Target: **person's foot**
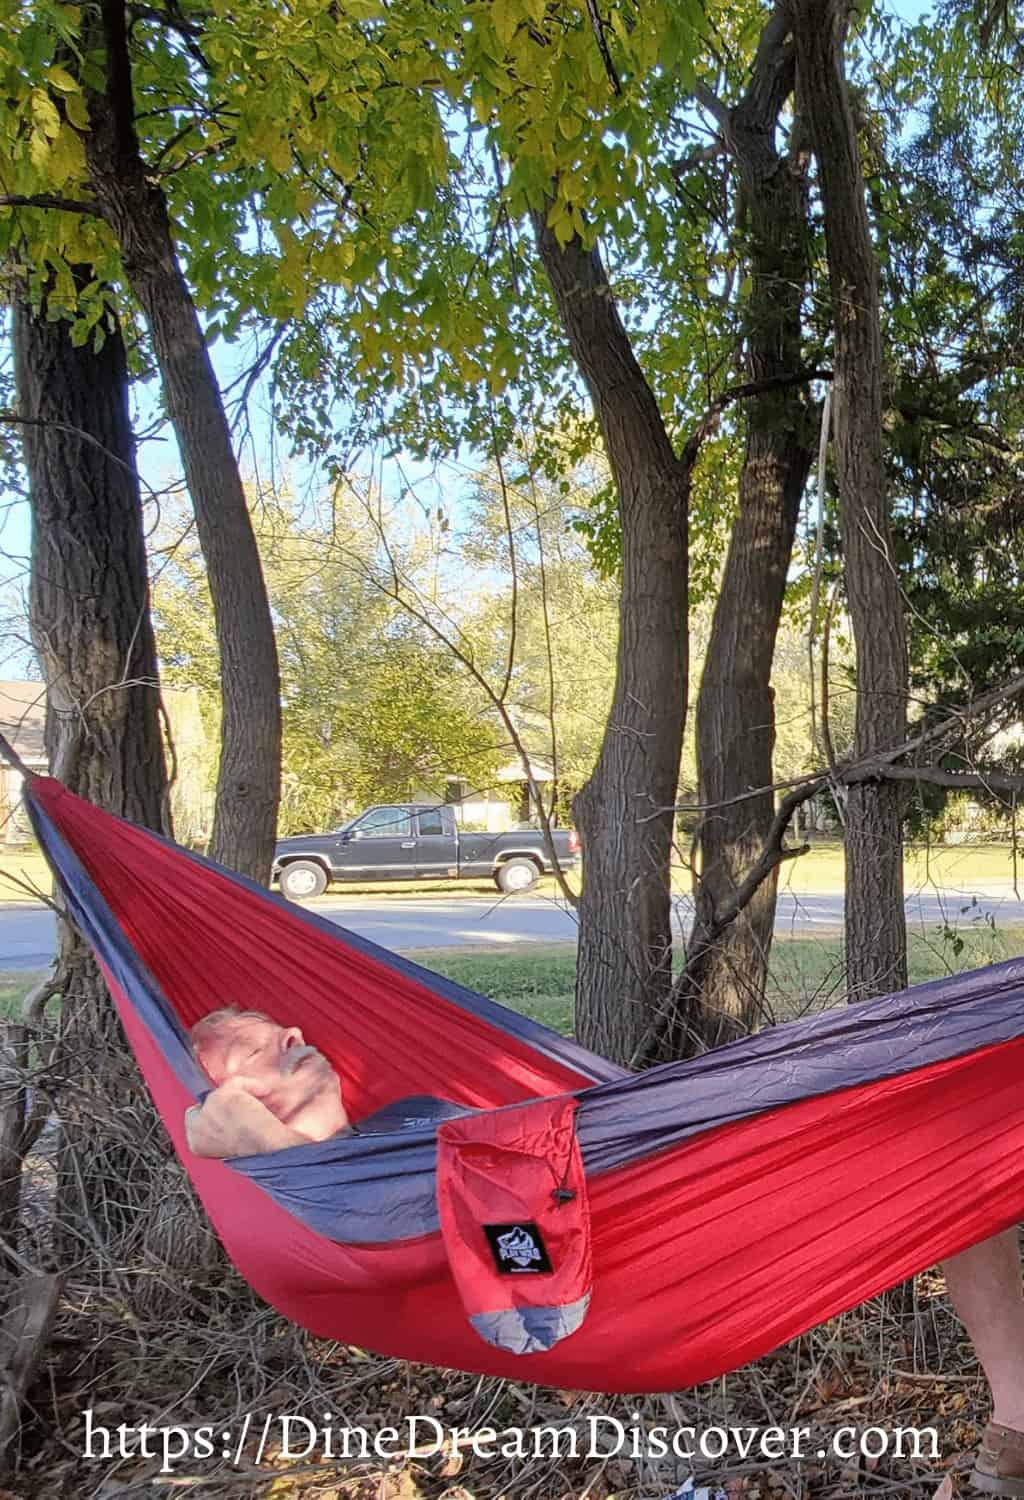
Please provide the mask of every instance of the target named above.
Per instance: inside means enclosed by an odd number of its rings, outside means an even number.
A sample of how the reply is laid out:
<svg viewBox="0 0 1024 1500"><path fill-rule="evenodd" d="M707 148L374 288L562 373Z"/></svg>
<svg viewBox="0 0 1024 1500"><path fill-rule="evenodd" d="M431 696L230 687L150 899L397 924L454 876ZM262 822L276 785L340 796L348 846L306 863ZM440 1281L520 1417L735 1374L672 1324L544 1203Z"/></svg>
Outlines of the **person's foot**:
<svg viewBox="0 0 1024 1500"><path fill-rule="evenodd" d="M984 1432L974 1468L970 1477L972 1485L985 1493L1010 1497L1024 1497L1024 1431L992 1421L988 1424Z"/></svg>

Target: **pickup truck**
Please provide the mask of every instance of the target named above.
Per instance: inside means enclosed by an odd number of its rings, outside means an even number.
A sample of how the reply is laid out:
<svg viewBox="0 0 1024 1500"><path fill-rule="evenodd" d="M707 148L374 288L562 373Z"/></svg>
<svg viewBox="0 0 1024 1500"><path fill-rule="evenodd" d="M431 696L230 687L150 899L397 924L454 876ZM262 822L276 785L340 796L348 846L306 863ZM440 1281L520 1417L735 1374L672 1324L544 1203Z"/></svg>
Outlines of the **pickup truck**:
<svg viewBox="0 0 1024 1500"><path fill-rule="evenodd" d="M271 879L278 882L283 895L297 901L321 894L331 881L361 881L492 878L504 893L530 891L551 865L540 830L493 834L459 832L453 808L449 805L391 804L372 807L332 833L288 836L277 843ZM556 850L562 869L574 868L580 861L579 835L573 830L552 830Z"/></svg>

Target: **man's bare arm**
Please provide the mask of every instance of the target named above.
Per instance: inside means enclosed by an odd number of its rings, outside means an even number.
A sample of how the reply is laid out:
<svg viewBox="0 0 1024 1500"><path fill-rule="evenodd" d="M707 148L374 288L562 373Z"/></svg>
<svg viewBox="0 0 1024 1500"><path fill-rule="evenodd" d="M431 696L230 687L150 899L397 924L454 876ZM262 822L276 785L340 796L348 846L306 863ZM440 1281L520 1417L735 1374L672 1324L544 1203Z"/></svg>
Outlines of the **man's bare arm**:
<svg viewBox="0 0 1024 1500"><path fill-rule="evenodd" d="M282 1123L261 1101L245 1090L241 1080L231 1079L212 1091L201 1105L187 1110L185 1118L187 1144L193 1153L201 1157L224 1158L277 1151L295 1145L309 1143L311 1138Z"/></svg>

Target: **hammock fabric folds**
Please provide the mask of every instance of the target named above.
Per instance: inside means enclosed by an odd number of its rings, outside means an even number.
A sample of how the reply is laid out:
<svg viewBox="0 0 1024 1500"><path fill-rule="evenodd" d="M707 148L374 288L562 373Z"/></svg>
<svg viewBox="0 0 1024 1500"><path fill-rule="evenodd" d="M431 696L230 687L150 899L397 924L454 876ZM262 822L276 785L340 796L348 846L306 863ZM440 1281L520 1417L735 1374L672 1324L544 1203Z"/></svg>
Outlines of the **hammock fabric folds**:
<svg viewBox="0 0 1024 1500"><path fill-rule="evenodd" d="M31 778L25 800L74 919L93 945L115 997L129 1039L180 1156L237 1268L267 1301L312 1332L408 1359L576 1389L635 1392L677 1389L721 1374L1024 1216L1024 960L788 1024L690 1061L630 1075L542 1027L364 940L150 833L100 811L47 778ZM407 1096L433 1095L466 1107L459 1118L223 1162L194 1158L184 1142L184 1112L209 1086L187 1050L186 1028L209 1010L233 1002L298 1027L339 1069L349 1112L356 1120Z"/></svg>

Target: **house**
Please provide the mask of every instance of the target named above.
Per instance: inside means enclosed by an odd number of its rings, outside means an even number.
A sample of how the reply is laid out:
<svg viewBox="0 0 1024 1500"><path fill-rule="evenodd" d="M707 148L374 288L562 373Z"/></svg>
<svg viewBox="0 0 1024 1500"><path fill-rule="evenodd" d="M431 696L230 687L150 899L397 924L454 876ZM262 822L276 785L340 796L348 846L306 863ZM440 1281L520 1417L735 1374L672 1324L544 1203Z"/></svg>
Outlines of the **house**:
<svg viewBox="0 0 1024 1500"><path fill-rule="evenodd" d="M162 688L162 696L174 740L177 776L172 795L172 813L176 835L181 842L198 839L212 818L212 758L201 717L197 688ZM50 770L45 745L46 687L42 682L0 680L0 731L29 770L44 774ZM25 844L33 836L21 802L22 775L15 768L0 762L0 844Z"/></svg>
<svg viewBox="0 0 1024 1500"><path fill-rule="evenodd" d="M46 709L46 686L39 682L0 680L0 732L29 770L44 773L49 769L44 740ZM31 831L21 802L22 774L4 761L0 766L0 843L23 844L32 838Z"/></svg>
<svg viewBox="0 0 1024 1500"><path fill-rule="evenodd" d="M459 825L466 830L498 832L510 829L521 823L535 823L537 814L519 758L497 770L494 784L482 788L474 787L465 777L446 776L444 801L454 807ZM538 787L551 783L554 779L552 770L539 757L530 759L530 773ZM436 795L422 799L433 802L439 801Z"/></svg>

